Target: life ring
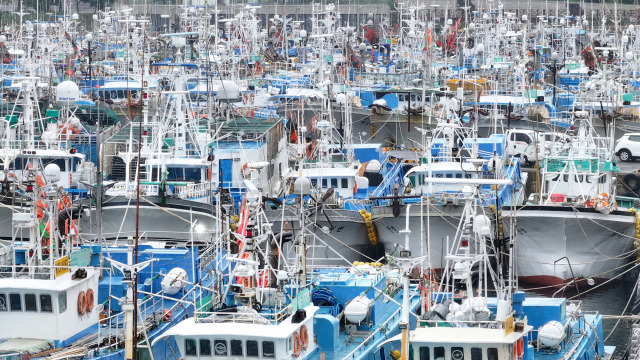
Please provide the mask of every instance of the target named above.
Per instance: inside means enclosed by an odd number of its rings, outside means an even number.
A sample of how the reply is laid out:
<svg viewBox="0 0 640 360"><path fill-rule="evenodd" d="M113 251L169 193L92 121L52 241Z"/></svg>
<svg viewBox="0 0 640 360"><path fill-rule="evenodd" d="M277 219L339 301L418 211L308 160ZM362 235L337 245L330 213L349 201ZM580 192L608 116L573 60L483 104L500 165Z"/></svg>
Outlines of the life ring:
<svg viewBox="0 0 640 360"><path fill-rule="evenodd" d="M514 346L515 350L514 352L517 357L517 360L522 360L524 356L524 341L522 337L518 339L518 340Z"/></svg>
<svg viewBox="0 0 640 360"><path fill-rule="evenodd" d="M250 104L254 104L255 98L255 94L253 93L251 93L249 97L249 102Z"/></svg>
<svg viewBox="0 0 640 360"><path fill-rule="evenodd" d="M309 342L308 335L308 331L306 325L302 325L300 329L300 333L301 345L303 351L306 351L308 347L308 340Z"/></svg>
<svg viewBox="0 0 640 360"><path fill-rule="evenodd" d="M86 296L84 291L81 291L78 296L77 306L77 310L80 315L84 315L86 311Z"/></svg>
<svg viewBox="0 0 640 360"><path fill-rule="evenodd" d="M300 356L301 352L301 341L300 336L298 332L294 332L294 344L293 356L297 358L298 357Z"/></svg>
<svg viewBox="0 0 640 360"><path fill-rule="evenodd" d="M246 93L244 94L243 95L243 102L244 104L248 104L249 98L248 94Z"/></svg>
<svg viewBox="0 0 640 360"><path fill-rule="evenodd" d="M248 174L246 170L248 165L246 162L242 167L241 170L241 174L244 179L248 178L250 174L250 171Z"/></svg>
<svg viewBox="0 0 640 360"><path fill-rule="evenodd" d="M88 289L85 295L85 299L86 305L85 303L86 312L88 313L92 311L94 306L94 292L91 288L89 289Z"/></svg>

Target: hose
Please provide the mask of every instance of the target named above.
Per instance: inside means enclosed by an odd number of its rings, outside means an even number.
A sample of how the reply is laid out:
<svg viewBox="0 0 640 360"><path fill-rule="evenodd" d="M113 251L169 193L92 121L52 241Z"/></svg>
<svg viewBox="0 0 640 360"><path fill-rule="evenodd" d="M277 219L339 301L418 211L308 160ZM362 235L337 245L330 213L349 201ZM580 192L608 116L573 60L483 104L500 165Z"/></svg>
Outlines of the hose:
<svg viewBox="0 0 640 360"><path fill-rule="evenodd" d="M343 305L339 303L337 298L328 288L324 287L325 288L314 288L311 299L315 306L332 306L331 315L337 317L340 312L344 309Z"/></svg>

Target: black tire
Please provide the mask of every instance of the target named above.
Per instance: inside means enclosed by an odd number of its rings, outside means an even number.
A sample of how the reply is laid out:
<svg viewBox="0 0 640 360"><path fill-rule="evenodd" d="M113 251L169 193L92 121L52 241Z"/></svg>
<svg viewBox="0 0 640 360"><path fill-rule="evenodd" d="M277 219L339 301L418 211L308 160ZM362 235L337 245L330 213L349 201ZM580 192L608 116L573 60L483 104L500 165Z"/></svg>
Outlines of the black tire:
<svg viewBox="0 0 640 360"><path fill-rule="evenodd" d="M637 193L640 188L640 177L635 173L629 173L623 177L623 181L627 188L631 191L635 193Z"/></svg>
<svg viewBox="0 0 640 360"><path fill-rule="evenodd" d="M631 161L633 158L631 152L627 149L621 149L618 153L618 157L619 157L621 161L626 162Z"/></svg>

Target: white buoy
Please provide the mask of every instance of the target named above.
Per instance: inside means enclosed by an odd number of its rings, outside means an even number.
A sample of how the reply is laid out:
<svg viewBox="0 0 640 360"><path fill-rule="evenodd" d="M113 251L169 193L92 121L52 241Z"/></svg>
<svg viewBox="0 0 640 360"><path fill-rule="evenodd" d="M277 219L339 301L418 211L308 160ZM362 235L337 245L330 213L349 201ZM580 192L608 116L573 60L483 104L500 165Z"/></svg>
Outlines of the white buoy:
<svg viewBox="0 0 640 360"><path fill-rule="evenodd" d="M371 304L371 300L363 294L354 299L346 305L344 312L346 318L349 322L358 324L362 322L368 315Z"/></svg>
<svg viewBox="0 0 640 360"><path fill-rule="evenodd" d="M560 344L565 337L565 333L563 325L557 321L550 321L542 326L539 330L538 337L541 343L546 347L554 347Z"/></svg>
<svg viewBox="0 0 640 360"><path fill-rule="evenodd" d="M163 291L166 295L173 295L179 292L186 284L187 278L187 273L184 269L176 267L171 270L164 278L161 282L161 287Z"/></svg>

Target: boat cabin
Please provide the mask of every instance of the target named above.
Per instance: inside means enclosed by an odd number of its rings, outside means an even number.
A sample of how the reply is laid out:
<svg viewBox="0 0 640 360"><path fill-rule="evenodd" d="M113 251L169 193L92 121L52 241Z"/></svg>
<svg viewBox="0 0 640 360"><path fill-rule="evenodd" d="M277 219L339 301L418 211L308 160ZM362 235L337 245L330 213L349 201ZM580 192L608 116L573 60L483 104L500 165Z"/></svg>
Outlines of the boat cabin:
<svg viewBox="0 0 640 360"><path fill-rule="evenodd" d="M319 308L315 306L311 305L305 307L305 317L300 321L295 320L296 316L290 315L284 320L277 323L250 309L245 311L239 308L237 312L212 312L209 317L197 319L193 317L185 320L166 332L161 338L167 338L173 335L183 359L187 360L204 359L287 359L304 358L315 351L317 346L314 340L314 314Z"/></svg>
<svg viewBox="0 0 640 360"><path fill-rule="evenodd" d="M19 152L11 149L0 150L0 168L7 171L8 180L14 180L20 178L24 179L32 169L42 171L48 164L56 164L60 169L60 180L55 184L67 188L73 188L82 187L80 181L87 181L94 176L92 167L84 167L85 155L73 151L51 149L31 150L23 150ZM4 171L0 171L0 178L4 178ZM8 160L7 164L3 163Z"/></svg>
<svg viewBox="0 0 640 360"><path fill-rule="evenodd" d="M527 331L510 333L506 336L505 329L491 329L471 327L467 328L443 327L429 327L425 328L418 328L410 334L410 342L414 355L414 359L421 360L509 360L522 357L514 352L522 351L524 353L524 348L527 342ZM519 351L518 344L522 346Z"/></svg>
<svg viewBox="0 0 640 360"><path fill-rule="evenodd" d="M425 194L447 192L458 192L462 190L463 184L447 183L430 183L423 181L430 176L435 178L450 179L469 179L477 177L476 168L470 163L464 162L460 163L446 162L434 162L430 164L424 164L413 167L407 173L404 178L404 184L410 188L409 194Z"/></svg>
<svg viewBox="0 0 640 360"><path fill-rule="evenodd" d="M368 191L369 183L368 178L358 175L358 171L356 167L340 168L326 168L321 167L317 168L310 168L299 170L292 170L287 176L292 185L298 177L304 177L308 178L312 189L316 189L324 193L330 188L334 188L337 196L347 199L355 197L360 193Z"/></svg>
<svg viewBox="0 0 640 360"><path fill-rule="evenodd" d="M74 276L74 271L65 271L61 268L56 268L56 275L54 279L24 278L12 277L0 278L0 322L14 326L0 326L0 338L20 338L46 340L54 342L57 347L68 345L87 333L98 322L97 297L99 272L92 268L86 267L86 276ZM91 303L87 303L87 292L90 288L93 294L91 297Z"/></svg>

